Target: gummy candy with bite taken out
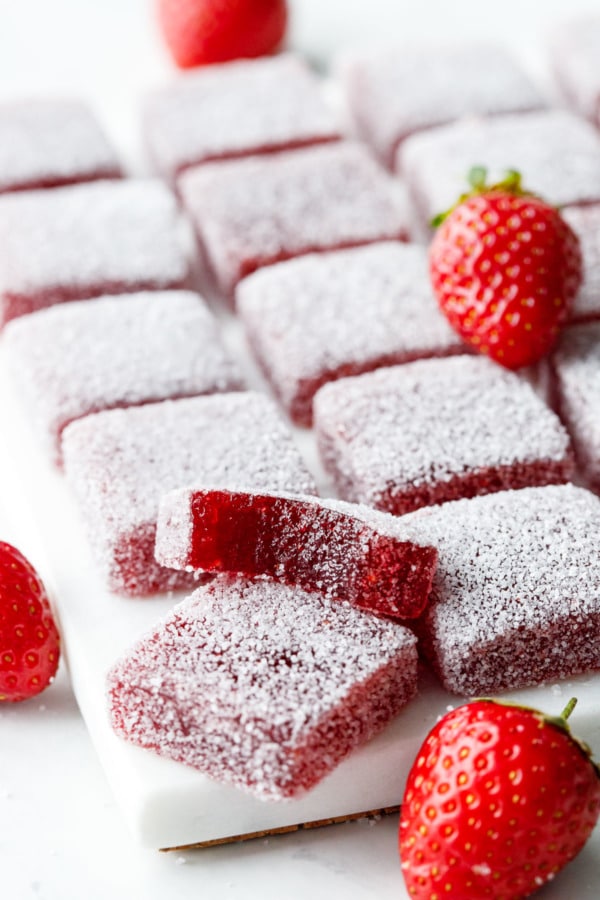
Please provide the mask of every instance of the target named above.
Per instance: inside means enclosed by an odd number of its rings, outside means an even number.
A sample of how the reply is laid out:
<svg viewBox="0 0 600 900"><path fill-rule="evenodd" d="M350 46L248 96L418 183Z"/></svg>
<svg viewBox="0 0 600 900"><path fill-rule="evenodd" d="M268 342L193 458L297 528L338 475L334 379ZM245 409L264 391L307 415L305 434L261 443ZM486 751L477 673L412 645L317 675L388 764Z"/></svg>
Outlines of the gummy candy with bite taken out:
<svg viewBox="0 0 600 900"><path fill-rule="evenodd" d="M161 499L157 528L156 557L163 565L179 569L192 568L254 577L264 576L351 603L378 614L402 618L416 617L423 611L429 594L436 560L434 547L420 546L403 538L401 525L393 517L341 502L258 491L237 491L221 489L183 489L168 494Z"/></svg>

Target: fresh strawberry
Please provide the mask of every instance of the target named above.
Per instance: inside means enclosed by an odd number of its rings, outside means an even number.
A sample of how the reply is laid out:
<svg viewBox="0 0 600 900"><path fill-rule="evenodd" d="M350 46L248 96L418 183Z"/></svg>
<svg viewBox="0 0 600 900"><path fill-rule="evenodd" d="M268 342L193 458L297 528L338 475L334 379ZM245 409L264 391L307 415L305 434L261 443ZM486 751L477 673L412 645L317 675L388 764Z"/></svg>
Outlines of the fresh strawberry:
<svg viewBox="0 0 600 900"><path fill-rule="evenodd" d="M536 362L550 350L568 316L570 306L582 281L582 261L578 238L554 207L522 189L520 175L512 170L501 184L487 187L485 169L475 168L470 173L472 192L461 197L457 206L433 222L439 225L430 249L430 271L432 284L440 306L456 331L467 341L505 367L515 369Z"/></svg>
<svg viewBox="0 0 600 900"><path fill-rule="evenodd" d="M589 749L572 737L565 721L576 701L572 700L560 718L547 718L533 709L482 699L462 706L445 715L429 734L410 773L402 805L399 838L403 874L410 897L419 900L439 900L443 898L511 900L528 897L549 880L580 851L593 830L600 811L600 772L590 758Z"/></svg>
<svg viewBox="0 0 600 900"><path fill-rule="evenodd" d="M167 44L177 65L184 68L242 58L257 57L271 52L279 46L284 36L287 23L287 6L285 0L158 0L159 22Z"/></svg>
<svg viewBox="0 0 600 900"><path fill-rule="evenodd" d="M8 543L0 542L0 701L12 702L27 699L41 692L54 677L59 661L59 634L53 618L45 588L35 570L20 552Z"/></svg>

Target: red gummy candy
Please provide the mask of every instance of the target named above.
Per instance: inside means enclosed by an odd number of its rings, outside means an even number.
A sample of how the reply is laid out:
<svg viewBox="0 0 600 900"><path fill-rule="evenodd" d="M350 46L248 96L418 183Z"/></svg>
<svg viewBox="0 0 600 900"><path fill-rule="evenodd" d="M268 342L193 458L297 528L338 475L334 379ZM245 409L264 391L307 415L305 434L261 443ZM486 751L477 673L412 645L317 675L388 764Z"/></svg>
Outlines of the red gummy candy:
<svg viewBox="0 0 600 900"><path fill-rule="evenodd" d="M157 532L156 557L163 566L180 569L188 568L233 573L252 577L266 575L278 581L347 601L358 607L383 615L405 618L418 617L427 603L438 553L433 547L419 545L403 537L401 524L389 516L345 503L272 493L219 490L184 489L171 492L162 499Z"/></svg>

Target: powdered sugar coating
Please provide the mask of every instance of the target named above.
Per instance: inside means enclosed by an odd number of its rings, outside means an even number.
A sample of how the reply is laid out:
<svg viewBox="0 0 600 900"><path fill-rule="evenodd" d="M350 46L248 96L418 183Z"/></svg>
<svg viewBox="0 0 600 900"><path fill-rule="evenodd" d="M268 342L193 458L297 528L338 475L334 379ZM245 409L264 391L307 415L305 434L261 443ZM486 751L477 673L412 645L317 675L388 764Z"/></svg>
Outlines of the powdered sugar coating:
<svg viewBox="0 0 600 900"><path fill-rule="evenodd" d="M242 378L237 366L225 350L216 321L202 297L190 292L163 292L157 291L106 297L58 305L12 321L5 328L4 345L9 367L25 401L35 430L50 454L56 461L60 461L60 434L68 423L85 415L105 409L192 395L235 390L242 388Z"/></svg>
<svg viewBox="0 0 600 900"><path fill-rule="evenodd" d="M252 349L284 407L297 424L310 425L312 420L312 400L317 389L327 382L343 376L354 375L385 365L407 362L421 357L442 356L465 351L462 343L439 310L430 286L426 249L418 245L385 242L349 250L307 256L265 268L243 280L236 290L236 303Z"/></svg>
<svg viewBox="0 0 600 900"><path fill-rule="evenodd" d="M207 66L181 76L170 85L154 91L146 100L144 111L144 130L150 154L156 166L167 178L172 179L185 168L206 161L284 149L337 139L340 134L335 118L322 97L318 81L301 58L282 54L278 56Z"/></svg>
<svg viewBox="0 0 600 900"><path fill-rule="evenodd" d="M600 498L570 484L509 491L424 509L405 519L406 526L414 526L416 539L428 541L438 547L439 559L430 601L422 625L424 647L447 689L463 695L490 695L498 691L560 679L600 667L600 559L596 545L600 526Z"/></svg>
<svg viewBox="0 0 600 900"><path fill-rule="evenodd" d="M489 115L530 110L546 106L542 96L509 52L500 45L482 42L439 45L434 44L420 45L406 43L376 51L346 54L339 59L338 68L352 118L360 134L373 148L385 164L391 166L397 145L412 133L470 115Z"/></svg>
<svg viewBox="0 0 600 900"><path fill-rule="evenodd" d="M576 205L600 200L600 135L589 123L566 111L552 110L503 116L485 120L466 120L415 135L405 141L398 152L397 165L409 184L414 201L424 221L428 222L439 212L450 208L467 187L467 174L474 164L486 166L491 183L503 178L507 169L517 169L523 177L523 186L555 205Z"/></svg>
<svg viewBox="0 0 600 900"><path fill-rule="evenodd" d="M588 206L567 208L563 211L562 215L579 237L583 259L584 279L571 311L570 318L571 322L576 323L600 319L600 204L593 204Z"/></svg>
<svg viewBox="0 0 600 900"><path fill-rule="evenodd" d="M63 301L147 289L181 287L187 275L188 263L179 228L180 220L174 196L158 179L129 179L114 181L102 181L42 191L5 195L0 198L0 325L17 316Z"/></svg>
<svg viewBox="0 0 600 900"><path fill-rule="evenodd" d="M482 357L460 356L441 360L423 360L335 382L322 388L315 397L314 408L317 438L323 462L333 476L341 496L399 514L424 505L510 488L564 481L572 475L573 465L568 436L558 419L525 381Z"/></svg>
<svg viewBox="0 0 600 900"><path fill-rule="evenodd" d="M407 629L314 594L266 581L252 582L219 577L179 605L155 631L140 641L111 671L108 677L109 702L113 727L126 740L201 770L211 777L246 790L263 799L280 799L299 795L322 779L354 748L377 734L416 692L416 652L414 636Z"/></svg>
<svg viewBox="0 0 600 900"><path fill-rule="evenodd" d="M0 103L0 192L57 186L100 178L121 177L122 171L117 156L92 112L84 102L73 99L31 99Z"/></svg>
<svg viewBox="0 0 600 900"><path fill-rule="evenodd" d="M314 251L330 250L388 239L406 239L409 229L409 213L405 197L394 182L358 143L338 143L264 157L255 157L202 166L187 171L179 178L178 185L220 290L229 297L238 281L260 267Z"/></svg>
<svg viewBox="0 0 600 900"><path fill-rule="evenodd" d="M600 322L565 329L552 359L552 363L559 411L572 437L579 465L595 490L600 490Z"/></svg>
<svg viewBox="0 0 600 900"><path fill-rule="evenodd" d="M414 618L422 613L429 595L436 559L436 549L416 545L374 528L351 510L343 511L317 499L263 491L233 491L220 488L196 489L184 488L167 494L161 500L158 517L155 556L162 565L179 569L191 568L211 572L223 572L248 577L266 577L332 598L347 601L360 608L398 618Z"/></svg>
<svg viewBox="0 0 600 900"><path fill-rule="evenodd" d="M586 14L562 22L551 31L549 42L549 50L550 62L558 84L567 101L576 111L596 124L600 124L600 17L596 14Z"/></svg>
<svg viewBox="0 0 600 900"><path fill-rule="evenodd" d="M281 489L313 495L317 488L272 401L253 391L165 401L93 414L68 425L63 432L63 457L65 474L77 500L100 569L112 591L137 595L166 589L191 580L161 567L153 560L158 502L163 493L185 486L219 484L234 487Z"/></svg>

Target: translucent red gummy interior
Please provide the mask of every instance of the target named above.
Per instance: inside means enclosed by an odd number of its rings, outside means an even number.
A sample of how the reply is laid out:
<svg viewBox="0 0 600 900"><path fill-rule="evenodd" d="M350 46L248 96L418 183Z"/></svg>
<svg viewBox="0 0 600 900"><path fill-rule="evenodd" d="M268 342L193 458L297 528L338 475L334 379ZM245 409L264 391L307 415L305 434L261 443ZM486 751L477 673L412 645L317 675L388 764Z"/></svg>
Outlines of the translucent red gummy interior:
<svg viewBox="0 0 600 900"><path fill-rule="evenodd" d="M271 494L223 490L174 491L172 503L163 508L157 531L157 557L165 565L233 573L251 577L265 575L286 583L348 601L361 608L380 614L403 618L417 617L423 610L429 595L437 558L437 550L383 532L352 513L312 498L302 499Z"/></svg>

